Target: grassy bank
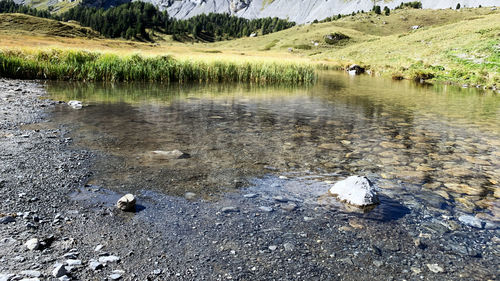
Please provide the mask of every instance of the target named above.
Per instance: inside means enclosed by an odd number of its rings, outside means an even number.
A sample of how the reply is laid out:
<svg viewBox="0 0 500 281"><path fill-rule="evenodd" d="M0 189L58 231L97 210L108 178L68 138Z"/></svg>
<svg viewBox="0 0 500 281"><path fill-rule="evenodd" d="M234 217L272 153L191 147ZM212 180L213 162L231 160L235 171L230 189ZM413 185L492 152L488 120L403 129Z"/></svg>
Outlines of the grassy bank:
<svg viewBox="0 0 500 281"><path fill-rule="evenodd" d="M60 50L56 49L42 50L19 50L5 49L0 51L0 76L9 78L63 80L82 81L147 81L170 82L243 82L296 84L313 82L315 78L314 68L310 65L287 62L245 61L235 61L211 59L178 59L168 56L145 56L137 55L119 56L115 54L85 51L81 50Z"/></svg>

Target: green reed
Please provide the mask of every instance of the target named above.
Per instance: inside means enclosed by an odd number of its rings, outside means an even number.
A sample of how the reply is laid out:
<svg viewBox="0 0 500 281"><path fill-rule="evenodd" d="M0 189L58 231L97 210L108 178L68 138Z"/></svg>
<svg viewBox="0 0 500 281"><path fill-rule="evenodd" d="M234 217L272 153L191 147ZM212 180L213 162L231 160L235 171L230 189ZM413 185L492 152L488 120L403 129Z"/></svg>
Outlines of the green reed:
<svg viewBox="0 0 500 281"><path fill-rule="evenodd" d="M12 50L0 50L0 76L8 78L31 79L41 79L75 81L146 81L169 82L242 82L298 84L303 83L312 83L316 78L314 67L310 65L289 62L285 63L260 61L245 61L237 62L212 59L208 60L197 59L193 60L181 60L168 56L147 57L138 55L124 56L94 52L65 50L24 51Z"/></svg>

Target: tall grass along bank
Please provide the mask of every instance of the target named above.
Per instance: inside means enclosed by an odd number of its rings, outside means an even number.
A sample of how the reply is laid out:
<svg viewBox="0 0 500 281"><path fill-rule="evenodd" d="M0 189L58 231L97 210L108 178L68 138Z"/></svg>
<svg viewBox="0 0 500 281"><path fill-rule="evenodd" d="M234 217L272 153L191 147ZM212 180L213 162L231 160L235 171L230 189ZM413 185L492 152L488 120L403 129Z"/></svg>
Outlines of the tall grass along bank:
<svg viewBox="0 0 500 281"><path fill-rule="evenodd" d="M147 57L138 55L133 55L124 57L112 54L82 51L60 50L39 50L35 51L21 50L0 50L0 76L8 78L31 79L66 80L79 81L147 81L170 82L243 82L296 84L305 83L311 83L316 79L314 67L310 65L286 62L242 61L206 60L199 59L193 60L181 60L166 56Z"/></svg>

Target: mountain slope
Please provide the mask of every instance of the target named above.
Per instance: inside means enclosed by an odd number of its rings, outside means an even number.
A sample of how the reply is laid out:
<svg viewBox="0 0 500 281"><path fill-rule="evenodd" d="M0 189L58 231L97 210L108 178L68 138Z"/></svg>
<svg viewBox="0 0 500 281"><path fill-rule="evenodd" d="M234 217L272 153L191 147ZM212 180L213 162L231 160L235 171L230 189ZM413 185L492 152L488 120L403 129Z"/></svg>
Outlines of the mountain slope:
<svg viewBox="0 0 500 281"><path fill-rule="evenodd" d="M374 3L382 7L387 6L392 9L397 6L402 2L408 2L410 1L392 0L182 0L178 1L166 0L147 0L163 9L167 9L168 13L177 18L188 18L199 14L212 12L219 13L228 13L247 18L270 17L278 17L288 19L300 23L312 22L316 19L320 20L333 15L342 14L349 14L360 10L368 11L372 9ZM424 9L438 9L455 8L458 2L463 7L494 6L500 4L499 0L421 0Z"/></svg>

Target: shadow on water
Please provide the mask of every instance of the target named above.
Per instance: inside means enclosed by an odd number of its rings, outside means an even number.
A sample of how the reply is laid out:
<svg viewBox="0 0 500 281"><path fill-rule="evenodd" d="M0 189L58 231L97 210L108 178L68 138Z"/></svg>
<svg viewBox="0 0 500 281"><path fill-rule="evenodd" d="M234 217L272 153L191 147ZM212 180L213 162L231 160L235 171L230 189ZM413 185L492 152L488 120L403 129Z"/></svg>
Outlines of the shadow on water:
<svg viewBox="0 0 500 281"><path fill-rule="evenodd" d="M406 207L402 204L396 200L384 195L379 195L380 203L372 210L366 212L362 214L357 214L357 216L361 218L366 219L384 222L393 221L398 220L411 213L410 209Z"/></svg>

